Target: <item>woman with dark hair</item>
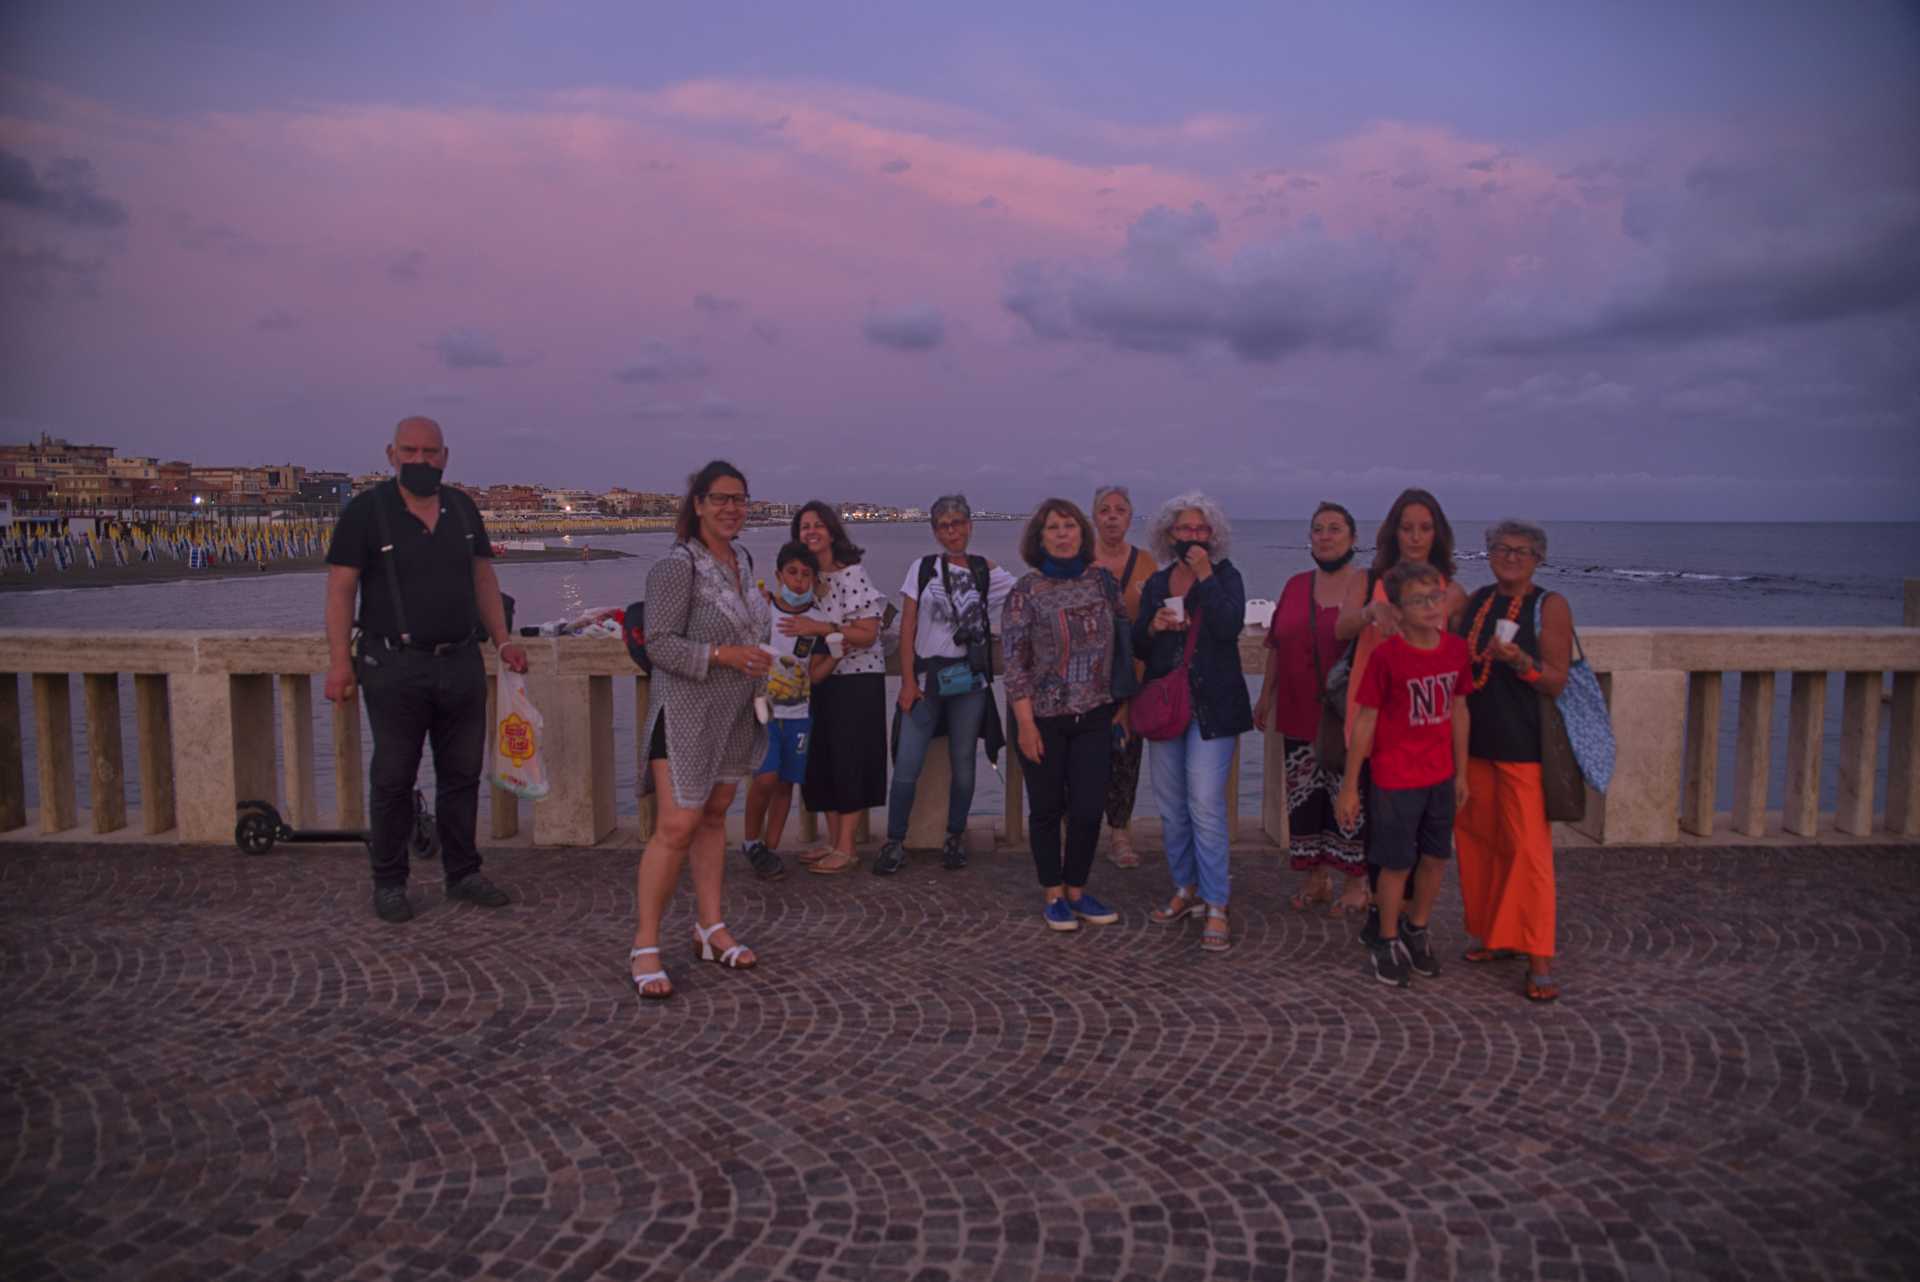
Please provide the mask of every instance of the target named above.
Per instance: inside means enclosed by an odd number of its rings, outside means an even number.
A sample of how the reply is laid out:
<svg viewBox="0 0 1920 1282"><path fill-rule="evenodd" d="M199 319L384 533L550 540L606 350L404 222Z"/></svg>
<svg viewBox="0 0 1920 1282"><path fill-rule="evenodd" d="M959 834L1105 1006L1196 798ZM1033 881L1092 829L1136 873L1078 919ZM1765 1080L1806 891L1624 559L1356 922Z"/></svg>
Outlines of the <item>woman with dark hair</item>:
<svg viewBox="0 0 1920 1282"><path fill-rule="evenodd" d="M766 735L753 712L753 700L771 660L760 642L769 625L769 603L753 586L751 556L734 541L745 521L748 489L741 471L717 459L692 476L676 522L676 541L647 574L647 648L653 666L639 794L658 797L654 831L642 854L637 876L636 925L630 956L636 993L640 999L668 999L674 990L664 968L641 969L642 959L659 955L659 928L683 864L691 860L696 909L694 927L697 957L735 969L752 968L757 958L731 935L721 915L726 813L740 781L751 774L766 751Z"/></svg>
<svg viewBox="0 0 1920 1282"><path fill-rule="evenodd" d="M884 602L860 563L864 551L852 543L836 511L818 499L805 504L791 521L791 538L807 547L815 558L817 610L832 622L785 615L778 625L786 635L825 635L830 652L838 659L833 678L813 690L813 727L802 797L808 810L828 818L827 844L798 857L811 873L838 874L856 866L855 834L860 813L886 802L886 736L885 657L878 643Z"/></svg>
<svg viewBox="0 0 1920 1282"><path fill-rule="evenodd" d="M1555 953L1556 905L1554 854L1541 776L1541 696L1557 697L1566 686L1573 655L1574 621L1566 598L1538 587L1533 579L1547 552L1547 531L1533 522L1507 519L1488 528L1484 537L1495 582L1473 593L1459 628L1472 652L1468 762L1469 797L1454 821L1459 877L1467 930L1479 942L1464 954L1469 963L1484 963L1526 957L1530 966L1521 992L1530 1001L1550 1002L1560 994L1550 970ZM1510 640L1500 637L1500 623L1509 624Z"/></svg>
<svg viewBox="0 0 1920 1282"><path fill-rule="evenodd" d="M1134 514L1129 492L1125 486L1108 484L1095 490L1091 519L1096 533L1092 564L1113 574L1121 587L1122 601L1129 625L1137 618L1142 589L1157 567L1152 556L1127 540ZM1129 734L1123 744L1116 745L1105 806L1110 858L1118 868L1138 867L1141 858L1131 843L1129 828L1135 804L1144 741ZM1136 676L1144 676L1144 666L1136 661Z"/></svg>
<svg viewBox="0 0 1920 1282"><path fill-rule="evenodd" d="M1364 623L1355 642L1349 680L1345 723L1349 740L1356 717L1357 698L1372 651L1398 631L1400 611L1388 598L1382 579L1388 571L1404 561L1434 565L1443 574L1446 584L1445 614L1450 628L1458 626L1468 596L1457 582L1453 531L1437 499L1425 489L1411 488L1402 492L1392 505L1376 536L1375 555L1368 576L1368 603L1363 612ZM1360 937L1369 946L1378 939L1377 908L1371 907ZM1377 885L1379 866L1369 857L1367 868L1369 887ZM1363 792L1368 787L1370 772L1361 781ZM1363 798L1363 809L1371 805Z"/></svg>
<svg viewBox="0 0 1920 1282"><path fill-rule="evenodd" d="M1253 713L1256 726L1264 732L1271 726L1282 736L1292 869L1308 874L1305 883L1290 901L1297 911L1318 903L1333 903L1332 916L1365 909L1367 900L1366 868L1359 819L1351 830L1340 825L1333 806L1343 779L1340 772L1327 770L1315 751L1327 676L1364 624L1366 573L1354 563L1357 528L1351 513L1338 503L1322 502L1310 520L1310 549L1316 568L1297 574L1285 584L1271 618L1267 640L1269 651L1262 696ZM1334 877L1342 884L1338 901L1334 900Z"/></svg>
<svg viewBox="0 0 1920 1282"><path fill-rule="evenodd" d="M1067 499L1050 498L1039 504L1021 539L1021 556L1032 568L1010 591L1002 614L1007 696L1017 725L1017 745L1028 789L1030 844L1044 898L1043 920L1051 930L1074 931L1082 921L1105 925L1118 921L1118 914L1085 891L1099 835L1115 738L1127 735L1125 716L1112 694L1117 622L1124 620L1117 581L1105 571L1091 566L1093 531L1085 515Z"/></svg>

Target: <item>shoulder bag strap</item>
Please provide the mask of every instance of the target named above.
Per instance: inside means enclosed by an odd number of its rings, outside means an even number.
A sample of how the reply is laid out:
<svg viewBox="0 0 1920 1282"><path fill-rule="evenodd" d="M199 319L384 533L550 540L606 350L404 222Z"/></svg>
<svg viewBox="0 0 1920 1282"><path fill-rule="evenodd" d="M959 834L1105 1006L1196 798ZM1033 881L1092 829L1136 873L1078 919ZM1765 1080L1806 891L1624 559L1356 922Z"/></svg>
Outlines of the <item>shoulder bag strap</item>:
<svg viewBox="0 0 1920 1282"><path fill-rule="evenodd" d="M1140 555L1140 550L1136 547L1132 547L1121 576L1122 590L1124 594L1126 584L1130 582Z"/></svg>
<svg viewBox="0 0 1920 1282"><path fill-rule="evenodd" d="M1307 617L1310 639L1310 647L1315 669L1318 688L1323 696L1326 690L1326 675L1319 647L1318 636L1316 601L1313 595L1313 584L1309 573L1306 586L1308 600ZM1281 600L1285 598L1284 588Z"/></svg>
<svg viewBox="0 0 1920 1282"><path fill-rule="evenodd" d="M383 545L380 550L388 560L386 577L396 624L402 643L410 643L411 637L398 580L397 551L384 495L376 491L373 502L377 530ZM391 496L397 501L399 497L397 481L389 481Z"/></svg>

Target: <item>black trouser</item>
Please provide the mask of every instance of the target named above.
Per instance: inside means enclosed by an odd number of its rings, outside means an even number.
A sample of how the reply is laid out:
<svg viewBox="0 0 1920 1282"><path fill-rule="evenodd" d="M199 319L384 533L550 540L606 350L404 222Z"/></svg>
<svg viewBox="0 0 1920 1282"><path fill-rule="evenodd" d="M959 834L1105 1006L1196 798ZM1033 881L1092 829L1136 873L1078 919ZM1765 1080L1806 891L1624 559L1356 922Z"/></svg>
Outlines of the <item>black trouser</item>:
<svg viewBox="0 0 1920 1282"><path fill-rule="evenodd" d="M1038 764L1021 756L1029 801L1029 838L1039 884L1045 888L1063 884L1077 889L1085 886L1094 860L1112 762L1111 726L1117 706L1108 704L1079 715L1035 718L1044 756ZM1064 864L1061 839L1063 818L1066 832Z"/></svg>
<svg viewBox="0 0 1920 1282"><path fill-rule="evenodd" d="M482 866L476 846L477 800L487 732L486 674L478 645L468 644L443 657L420 651L388 649L382 642L367 640L357 669L374 741L370 783L371 861L375 885L405 885L409 871L407 846L413 819L413 798L424 741L432 744L436 785L434 808L446 880L449 885Z"/></svg>

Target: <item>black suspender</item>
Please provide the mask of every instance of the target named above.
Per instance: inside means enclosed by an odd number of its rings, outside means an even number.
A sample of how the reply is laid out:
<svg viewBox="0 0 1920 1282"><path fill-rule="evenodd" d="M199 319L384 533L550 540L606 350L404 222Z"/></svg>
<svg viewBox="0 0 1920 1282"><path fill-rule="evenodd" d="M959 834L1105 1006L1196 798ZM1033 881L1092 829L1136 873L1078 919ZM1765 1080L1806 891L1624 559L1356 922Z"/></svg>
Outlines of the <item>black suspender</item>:
<svg viewBox="0 0 1920 1282"><path fill-rule="evenodd" d="M376 526L382 546L378 549L387 559L387 577L388 589L400 640L404 644L412 644L412 638L398 581L397 553L385 496L375 494L373 502ZM446 503L455 513L463 534L463 541L469 552L469 571L473 552L473 531L459 498L450 498ZM383 483L390 488L393 501L401 501L397 480Z"/></svg>

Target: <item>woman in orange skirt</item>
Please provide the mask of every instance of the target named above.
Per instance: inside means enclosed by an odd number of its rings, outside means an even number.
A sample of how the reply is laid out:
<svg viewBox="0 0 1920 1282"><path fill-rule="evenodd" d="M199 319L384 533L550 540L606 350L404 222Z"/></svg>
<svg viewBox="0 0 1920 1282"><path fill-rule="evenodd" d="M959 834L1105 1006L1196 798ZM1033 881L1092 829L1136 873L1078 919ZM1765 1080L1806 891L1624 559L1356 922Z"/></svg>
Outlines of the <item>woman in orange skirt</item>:
<svg viewBox="0 0 1920 1282"><path fill-rule="evenodd" d="M1552 838L1541 780L1541 696L1556 697L1566 683L1572 648L1573 619L1564 597L1535 587L1532 577L1547 553L1547 534L1541 526L1507 519L1486 530L1486 545L1495 583L1474 593L1467 603L1462 631L1473 654L1473 687L1470 694L1469 797L1454 821L1457 865L1468 933L1480 942L1464 954L1470 964L1526 957L1530 968L1522 991L1530 1001L1555 1001L1559 990L1551 972L1555 948L1556 902Z"/></svg>

